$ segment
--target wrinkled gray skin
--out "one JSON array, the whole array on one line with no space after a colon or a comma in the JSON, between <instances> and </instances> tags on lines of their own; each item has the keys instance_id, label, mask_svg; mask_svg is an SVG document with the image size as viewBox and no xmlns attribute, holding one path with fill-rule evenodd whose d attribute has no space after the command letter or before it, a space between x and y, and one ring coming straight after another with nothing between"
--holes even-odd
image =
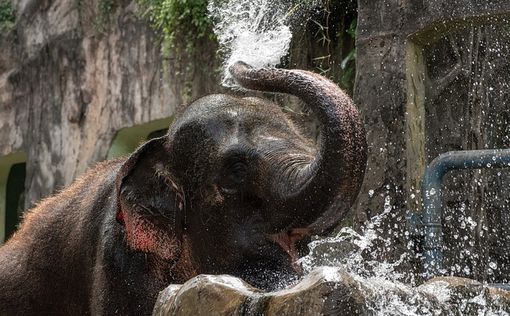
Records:
<instances>
[{"instance_id":1,"label":"wrinkled gray skin","mask_svg":"<svg viewBox=\"0 0 510 316\"><path fill-rule=\"evenodd\" d=\"M321 124L319 148L306 138L276 104L259 98L238 98L226 95L211 95L195 101L172 127L168 135L169 169L183 187L187 199L186 222L199 273L226 273L243 277L255 285L264 288L273 288L276 279L272 276L282 271L293 273L290 256L267 235L289 232L295 228L310 228L312 232L319 234L328 230L344 218L357 195L362 182L366 161L365 133L360 115L349 97L332 82L314 73L298 70L266 69L255 70L240 61L230 69L237 81L248 89L287 93L300 97L317 115ZM302 254L304 244L299 244L296 250Z\"/></svg>"},{"instance_id":2,"label":"wrinkled gray skin","mask_svg":"<svg viewBox=\"0 0 510 316\"><path fill-rule=\"evenodd\" d=\"M298 70L265 69L255 70L242 63L236 63L230 71L241 85L249 89L288 93L301 97L317 115L321 124L319 147L303 136L276 104L259 98L238 98L227 95L211 95L193 102L171 127L167 135L147 142L127 159L99 164L67 189L47 199L28 212L19 230L0 250L0 315L149 315L158 293L170 283L181 283L201 273L235 275L263 289L272 289L297 274L296 255L306 250L306 236L327 231L345 217L360 188L366 161L365 134L360 116L349 97L330 81L314 73Z\"/></svg>"}]
</instances>

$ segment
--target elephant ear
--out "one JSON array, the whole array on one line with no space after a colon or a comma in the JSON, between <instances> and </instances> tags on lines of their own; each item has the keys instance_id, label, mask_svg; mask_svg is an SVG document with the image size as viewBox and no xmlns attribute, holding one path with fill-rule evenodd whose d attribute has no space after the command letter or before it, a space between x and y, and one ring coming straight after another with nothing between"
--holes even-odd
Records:
<instances>
[{"instance_id":1,"label":"elephant ear","mask_svg":"<svg viewBox=\"0 0 510 316\"><path fill-rule=\"evenodd\" d=\"M176 260L180 257L182 238L182 231L184 223L184 193L173 177L168 169L168 154L165 148L166 136L152 140L139 147L137 151L130 156L122 166L116 179L117 201L117 221L125 228L125 236L128 246L133 250L148 253L152 253L167 261Z\"/></svg>"}]
</instances>

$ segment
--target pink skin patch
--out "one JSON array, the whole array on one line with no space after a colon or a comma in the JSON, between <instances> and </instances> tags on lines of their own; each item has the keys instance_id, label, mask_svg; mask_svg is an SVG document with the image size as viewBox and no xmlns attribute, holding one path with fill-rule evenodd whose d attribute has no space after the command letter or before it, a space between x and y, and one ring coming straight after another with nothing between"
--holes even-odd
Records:
<instances>
[{"instance_id":1,"label":"pink skin patch","mask_svg":"<svg viewBox=\"0 0 510 316\"><path fill-rule=\"evenodd\" d=\"M296 262L299 258L299 254L296 248L296 243L301 240L307 236L310 236L311 232L309 228L296 228L275 234L269 235L269 238L281 247L290 257L293 269L299 274L303 274L303 268Z\"/></svg>"},{"instance_id":2,"label":"pink skin patch","mask_svg":"<svg viewBox=\"0 0 510 316\"><path fill-rule=\"evenodd\" d=\"M148 219L135 213L130 212L127 215L125 211L120 211L116 218L121 217L126 229L126 237L128 244L133 250L138 251L157 254L161 259L168 260L176 259L179 252L179 242L171 232L170 229L165 229L156 225Z\"/></svg>"}]
</instances>

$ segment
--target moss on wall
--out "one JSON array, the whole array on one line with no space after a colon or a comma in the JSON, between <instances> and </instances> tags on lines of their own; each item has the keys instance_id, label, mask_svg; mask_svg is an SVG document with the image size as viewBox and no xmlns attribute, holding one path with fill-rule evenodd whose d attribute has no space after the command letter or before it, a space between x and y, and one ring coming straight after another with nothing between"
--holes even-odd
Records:
<instances>
[{"instance_id":1,"label":"moss on wall","mask_svg":"<svg viewBox=\"0 0 510 316\"><path fill-rule=\"evenodd\" d=\"M111 21L111 13L115 10L116 6L116 2L113 0L99 0L96 5L96 15L93 23L95 30L101 33L105 33L107 31Z\"/></svg>"},{"instance_id":2,"label":"moss on wall","mask_svg":"<svg viewBox=\"0 0 510 316\"><path fill-rule=\"evenodd\" d=\"M7 0L0 0L0 33L3 32L10 30L14 25L15 21L15 14L11 1Z\"/></svg>"},{"instance_id":3,"label":"moss on wall","mask_svg":"<svg viewBox=\"0 0 510 316\"><path fill-rule=\"evenodd\" d=\"M206 38L213 39L215 34L212 31L212 23L207 14L207 0L136 0L142 9L143 16L147 17L154 28L161 36L163 40L163 53L168 55L169 50L175 50L179 53L183 52L187 53L191 53L195 47L196 41Z\"/></svg>"}]
</instances>

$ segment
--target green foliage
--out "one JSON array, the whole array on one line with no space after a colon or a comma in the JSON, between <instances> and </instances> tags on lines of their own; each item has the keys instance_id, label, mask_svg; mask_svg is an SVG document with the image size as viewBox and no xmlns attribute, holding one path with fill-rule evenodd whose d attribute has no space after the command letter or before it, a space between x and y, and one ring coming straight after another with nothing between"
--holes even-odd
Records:
<instances>
[{"instance_id":1,"label":"green foliage","mask_svg":"<svg viewBox=\"0 0 510 316\"><path fill-rule=\"evenodd\" d=\"M164 53L168 55L169 50L174 50L178 53L186 52L191 53L195 46L196 41L206 38L213 38L212 23L207 14L207 0L137 0L138 4L142 7L144 16L148 17L152 25L162 37L164 45Z\"/></svg>"},{"instance_id":2,"label":"green foliage","mask_svg":"<svg viewBox=\"0 0 510 316\"><path fill-rule=\"evenodd\" d=\"M349 24L349 28L345 31L351 36L351 38L355 39L356 38L357 24L357 20L356 18L352 20L350 26Z\"/></svg>"},{"instance_id":3,"label":"green foliage","mask_svg":"<svg viewBox=\"0 0 510 316\"><path fill-rule=\"evenodd\" d=\"M342 86L347 87L352 87L354 83L355 75L355 69L356 49L354 46L351 51L344 57L341 63L342 74L340 80ZM352 40L356 40L356 34L357 20L358 19L354 18L346 31L346 33L350 36Z\"/></svg>"},{"instance_id":4,"label":"green foliage","mask_svg":"<svg viewBox=\"0 0 510 316\"><path fill-rule=\"evenodd\" d=\"M10 29L14 26L15 22L15 14L11 1L7 0L0 0L0 32L2 32L6 31Z\"/></svg>"},{"instance_id":5,"label":"green foliage","mask_svg":"<svg viewBox=\"0 0 510 316\"><path fill-rule=\"evenodd\" d=\"M356 6L356 1L352 0L316 0L318 12L311 20L311 29L319 47L318 51L320 55L313 58L315 68L323 75L329 77L336 82L349 93L353 92L355 73L355 63L356 53L355 46L357 19Z\"/></svg>"},{"instance_id":6,"label":"green foliage","mask_svg":"<svg viewBox=\"0 0 510 316\"><path fill-rule=\"evenodd\" d=\"M110 23L110 19L111 15L115 8L115 0L99 0L96 7L96 16L93 23L96 30L101 33L105 33Z\"/></svg>"}]
</instances>

